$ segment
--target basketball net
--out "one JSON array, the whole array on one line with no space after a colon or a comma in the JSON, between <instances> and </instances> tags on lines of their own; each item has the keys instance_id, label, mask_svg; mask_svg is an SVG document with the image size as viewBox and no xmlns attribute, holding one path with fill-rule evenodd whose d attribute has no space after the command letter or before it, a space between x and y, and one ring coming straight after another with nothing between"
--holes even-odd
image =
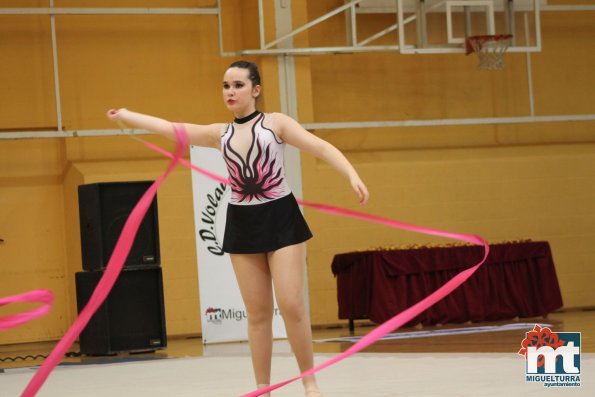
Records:
<instances>
[{"instance_id":1,"label":"basketball net","mask_svg":"<svg viewBox=\"0 0 595 397\"><path fill-rule=\"evenodd\" d=\"M479 61L477 68L481 70L499 70L504 68L504 55L506 51L511 44L513 35L508 34L503 35L492 35L470 36L466 38L466 51L467 55L474 53L478 54Z\"/></svg>"}]
</instances>

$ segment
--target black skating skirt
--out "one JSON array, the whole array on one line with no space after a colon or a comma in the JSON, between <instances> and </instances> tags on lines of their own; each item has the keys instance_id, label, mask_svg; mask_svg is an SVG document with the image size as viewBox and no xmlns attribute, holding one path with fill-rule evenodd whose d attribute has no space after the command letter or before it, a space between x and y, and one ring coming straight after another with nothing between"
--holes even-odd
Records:
<instances>
[{"instance_id":1,"label":"black skating skirt","mask_svg":"<svg viewBox=\"0 0 595 397\"><path fill-rule=\"evenodd\" d=\"M302 214L294 196L290 194L284 197L261 204L251 205L235 205L230 203L227 208L227 214L223 245L223 251L228 253L247 254L264 253L274 251L281 248L303 242L311 238L312 234Z\"/></svg>"}]
</instances>

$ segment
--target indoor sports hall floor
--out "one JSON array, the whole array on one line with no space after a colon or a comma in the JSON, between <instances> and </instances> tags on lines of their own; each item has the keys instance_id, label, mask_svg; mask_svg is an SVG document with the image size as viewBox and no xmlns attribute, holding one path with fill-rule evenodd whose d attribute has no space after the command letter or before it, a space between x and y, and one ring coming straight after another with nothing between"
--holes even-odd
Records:
<instances>
[{"instance_id":1,"label":"indoor sports hall floor","mask_svg":"<svg viewBox=\"0 0 595 397\"><path fill-rule=\"evenodd\" d=\"M511 321L474 324L454 324L443 326L404 328L397 332L411 332L523 323L551 324L551 330L558 332L581 332L581 388L555 388L548 389L538 384L525 383L524 361L517 353L526 330L520 329L499 332L477 333L381 341L350 358L322 371L318 377L326 397L343 396L411 396L420 397L443 396L595 396L595 311L584 310L553 313L546 318L520 319ZM69 357L51 374L38 396L65 396L238 396L253 390L251 367L247 343L230 343L203 346L197 337L170 338L166 349L146 354L122 353L113 357ZM0 396L19 396L41 360L11 361L4 358L48 353L55 343L48 343L0 346L0 358L6 359L0 363ZM273 380L280 381L296 375L297 369L286 341L276 341L274 347ZM314 344L317 365L351 346L350 342L318 342ZM346 326L329 329L315 329L314 336L315 340L350 336ZM278 397L303 395L299 383L295 382L271 394ZM362 335L373 329L368 322L358 322L355 331L355 335ZM70 351L76 351L76 344Z\"/></svg>"}]
</instances>

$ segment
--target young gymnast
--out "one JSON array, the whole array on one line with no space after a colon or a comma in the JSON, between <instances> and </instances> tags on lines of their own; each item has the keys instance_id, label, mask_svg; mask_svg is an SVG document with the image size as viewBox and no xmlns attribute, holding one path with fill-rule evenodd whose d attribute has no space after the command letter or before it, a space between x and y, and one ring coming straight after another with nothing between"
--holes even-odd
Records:
<instances>
[{"instance_id":1,"label":"young gymnast","mask_svg":"<svg viewBox=\"0 0 595 397\"><path fill-rule=\"evenodd\" d=\"M234 116L233 122L206 125L184 124L192 145L220 149L228 169L231 191L222 250L229 253L248 317L248 336L255 379L258 388L270 385L272 346L273 288L286 328L289 341L301 372L306 371L313 367L313 351L310 319L305 307L304 280L306 273L306 257L305 242L312 236L285 178L283 157L285 142L327 162L348 179L361 204L368 202L369 192L353 167L337 148L307 131L292 118L281 113L262 113L256 109L257 98L261 92L261 81L256 63L240 61L231 64L223 76L223 100ZM172 122L123 109L109 110L107 116L112 120L158 133L175 140ZM302 378L306 397L322 397L314 375Z\"/></svg>"}]
</instances>

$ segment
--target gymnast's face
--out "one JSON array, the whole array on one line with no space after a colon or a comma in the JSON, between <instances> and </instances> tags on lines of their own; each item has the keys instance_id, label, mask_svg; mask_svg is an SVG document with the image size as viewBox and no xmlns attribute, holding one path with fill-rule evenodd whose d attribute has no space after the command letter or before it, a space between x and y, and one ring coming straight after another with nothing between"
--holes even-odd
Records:
<instances>
[{"instance_id":1,"label":"gymnast's face","mask_svg":"<svg viewBox=\"0 0 595 397\"><path fill-rule=\"evenodd\" d=\"M232 67L225 72L223 82L223 99L228 109L233 112L236 117L242 117L254 112L256 104L256 99L260 92L260 85L254 86L249 78L249 70L244 68Z\"/></svg>"}]
</instances>

